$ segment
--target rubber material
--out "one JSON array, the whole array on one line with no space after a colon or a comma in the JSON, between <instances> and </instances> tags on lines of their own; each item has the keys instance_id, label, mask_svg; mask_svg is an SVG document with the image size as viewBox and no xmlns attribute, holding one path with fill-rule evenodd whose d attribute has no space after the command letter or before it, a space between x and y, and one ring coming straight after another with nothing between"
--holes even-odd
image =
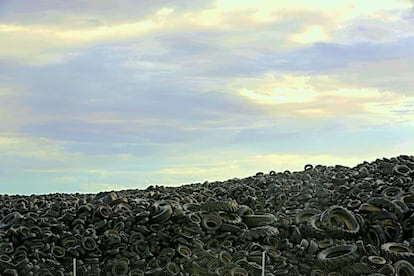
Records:
<instances>
[{"instance_id":1,"label":"rubber material","mask_svg":"<svg viewBox=\"0 0 414 276\"><path fill-rule=\"evenodd\" d=\"M319 265L329 270L336 269L334 268L342 267L353 262L358 259L357 249L357 245L341 245L337 246L330 247L317 254L317 258Z\"/></svg>"}]
</instances>

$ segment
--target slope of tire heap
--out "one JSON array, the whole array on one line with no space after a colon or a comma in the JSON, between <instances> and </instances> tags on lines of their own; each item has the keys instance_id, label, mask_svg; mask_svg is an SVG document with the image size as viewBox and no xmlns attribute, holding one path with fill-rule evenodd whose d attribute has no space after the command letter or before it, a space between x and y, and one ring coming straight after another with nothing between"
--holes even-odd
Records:
<instances>
[{"instance_id":1,"label":"slope of tire heap","mask_svg":"<svg viewBox=\"0 0 414 276\"><path fill-rule=\"evenodd\" d=\"M76 258L78 275L227 275L232 276L261 275L263 251L265 258L265 275L414 275L414 156L400 156L392 159L382 158L370 163L365 162L353 168L339 166L306 165L303 171L261 173L242 179L235 178L222 182L207 182L174 187L152 186L144 190L129 190L91 194L57 194L25 196L0 195L0 275L71 275L72 259Z\"/></svg>"}]
</instances>

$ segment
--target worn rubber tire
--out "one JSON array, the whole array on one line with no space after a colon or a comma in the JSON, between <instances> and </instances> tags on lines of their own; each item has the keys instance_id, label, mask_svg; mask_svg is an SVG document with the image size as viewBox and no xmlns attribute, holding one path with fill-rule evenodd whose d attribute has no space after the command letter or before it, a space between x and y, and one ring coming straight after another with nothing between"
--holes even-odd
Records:
<instances>
[{"instance_id":1,"label":"worn rubber tire","mask_svg":"<svg viewBox=\"0 0 414 276\"><path fill-rule=\"evenodd\" d=\"M352 212L341 206L333 206L322 213L320 217L321 226L325 229L331 237L336 238L351 238L355 236L359 233L360 229L360 225L355 217ZM334 224L335 220L337 224L342 224L339 226Z\"/></svg>"},{"instance_id":2,"label":"worn rubber tire","mask_svg":"<svg viewBox=\"0 0 414 276\"><path fill-rule=\"evenodd\" d=\"M368 256L368 260L372 265L376 267L380 267L388 262L387 261L387 260L380 256L370 255L372 256Z\"/></svg>"},{"instance_id":3,"label":"worn rubber tire","mask_svg":"<svg viewBox=\"0 0 414 276\"><path fill-rule=\"evenodd\" d=\"M320 215L318 214L313 216L310 219L309 227L306 227L305 229L308 235L317 239L318 240L322 240L328 237L328 235L325 230L321 227L320 219Z\"/></svg>"},{"instance_id":4,"label":"worn rubber tire","mask_svg":"<svg viewBox=\"0 0 414 276\"><path fill-rule=\"evenodd\" d=\"M201 225L205 230L210 231L217 231L222 226L223 222L220 216L216 214L212 213L208 213L206 214L202 214L201 217Z\"/></svg>"},{"instance_id":5,"label":"worn rubber tire","mask_svg":"<svg viewBox=\"0 0 414 276\"><path fill-rule=\"evenodd\" d=\"M8 229L12 226L19 223L23 218L23 216L18 212L12 212L7 215L0 220L0 229Z\"/></svg>"},{"instance_id":6,"label":"worn rubber tire","mask_svg":"<svg viewBox=\"0 0 414 276\"><path fill-rule=\"evenodd\" d=\"M381 252L385 258L395 261L400 260L405 260L414 261L414 253L410 248L410 247L402 243L388 242L390 243L385 243L381 245Z\"/></svg>"},{"instance_id":7,"label":"worn rubber tire","mask_svg":"<svg viewBox=\"0 0 414 276\"><path fill-rule=\"evenodd\" d=\"M272 214L265 214L261 215L245 215L241 216L242 218L243 223L244 223L250 228L261 226L272 223L276 221L276 217Z\"/></svg>"},{"instance_id":8,"label":"worn rubber tire","mask_svg":"<svg viewBox=\"0 0 414 276\"><path fill-rule=\"evenodd\" d=\"M398 276L410 276L414 275L414 266L409 262L405 260L400 260L396 262L393 265L395 269L395 275Z\"/></svg>"},{"instance_id":9,"label":"worn rubber tire","mask_svg":"<svg viewBox=\"0 0 414 276\"><path fill-rule=\"evenodd\" d=\"M118 261L116 261L112 266L111 271L112 275L123 276L128 274L129 269L128 264L126 261L122 260Z\"/></svg>"},{"instance_id":10,"label":"worn rubber tire","mask_svg":"<svg viewBox=\"0 0 414 276\"><path fill-rule=\"evenodd\" d=\"M173 213L173 208L172 210L171 204L166 201L162 201L156 204L156 208L158 211L154 214L152 215L151 220L152 223L157 223L161 224L169 220Z\"/></svg>"},{"instance_id":11,"label":"worn rubber tire","mask_svg":"<svg viewBox=\"0 0 414 276\"><path fill-rule=\"evenodd\" d=\"M399 206L390 200L383 197L372 197L374 198L370 198L367 202L381 208L383 208L395 214L400 219L402 219L404 215L404 213L400 206Z\"/></svg>"},{"instance_id":12,"label":"worn rubber tire","mask_svg":"<svg viewBox=\"0 0 414 276\"><path fill-rule=\"evenodd\" d=\"M328 270L332 270L340 268L353 262L357 260L359 256L357 252L357 246L352 244L353 245L342 245L330 247L318 253L317 258L318 264Z\"/></svg>"},{"instance_id":13,"label":"worn rubber tire","mask_svg":"<svg viewBox=\"0 0 414 276\"><path fill-rule=\"evenodd\" d=\"M238 206L237 201L233 200L229 201L230 200L222 200L220 201L210 201L206 202L201 205L202 209L203 209L210 212L221 211L223 211L231 213L236 213L238 208Z\"/></svg>"}]
</instances>

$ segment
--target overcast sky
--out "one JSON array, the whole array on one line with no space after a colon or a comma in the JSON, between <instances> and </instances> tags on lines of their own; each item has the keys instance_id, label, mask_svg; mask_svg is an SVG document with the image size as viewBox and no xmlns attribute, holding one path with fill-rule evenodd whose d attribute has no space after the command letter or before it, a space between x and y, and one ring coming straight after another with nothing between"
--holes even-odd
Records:
<instances>
[{"instance_id":1,"label":"overcast sky","mask_svg":"<svg viewBox=\"0 0 414 276\"><path fill-rule=\"evenodd\" d=\"M262 1L224 0L220 1L112 0L31 1L17 0L0 0L0 193L19 194L66 192L94 192L116 189L144 188L151 184L172 185L246 177L260 171L302 170L306 163L354 166L362 162L414 152L414 3L409 0L318 0Z\"/></svg>"}]
</instances>

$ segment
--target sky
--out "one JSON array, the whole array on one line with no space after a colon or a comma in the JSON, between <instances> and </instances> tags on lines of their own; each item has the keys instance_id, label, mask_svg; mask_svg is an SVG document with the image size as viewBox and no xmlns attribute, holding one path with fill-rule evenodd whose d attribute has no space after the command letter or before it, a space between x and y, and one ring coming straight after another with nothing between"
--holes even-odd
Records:
<instances>
[{"instance_id":1,"label":"sky","mask_svg":"<svg viewBox=\"0 0 414 276\"><path fill-rule=\"evenodd\" d=\"M99 191L144 188L153 185L173 186L246 177L261 172L292 170L299 171L307 164L354 166L362 162L414 152L414 2L410 0L326 0L312 1L240 0L194 1L178 0L75 0L67 1L45 0L32 1L16 0L0 0L0 194L95 193Z\"/></svg>"}]
</instances>

